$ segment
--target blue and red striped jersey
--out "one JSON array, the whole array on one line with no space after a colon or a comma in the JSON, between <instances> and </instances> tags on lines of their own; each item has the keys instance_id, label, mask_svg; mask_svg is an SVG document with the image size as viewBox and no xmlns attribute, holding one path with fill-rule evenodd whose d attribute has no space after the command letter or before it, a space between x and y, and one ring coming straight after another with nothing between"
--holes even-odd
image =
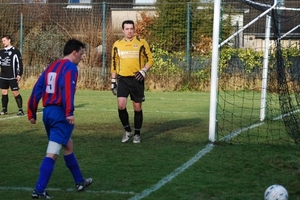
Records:
<instances>
[{"instance_id":1,"label":"blue and red striped jersey","mask_svg":"<svg viewBox=\"0 0 300 200\"><path fill-rule=\"evenodd\" d=\"M48 66L38 79L34 86L30 97L28 101L28 110L27 108L28 119L36 119L36 114L39 102L42 97L43 108L44 107L52 105L60 106L64 108L66 117L73 116L74 108L74 96L75 96L78 73L77 66L68 59L61 59L54 62Z\"/></svg>"}]
</instances>

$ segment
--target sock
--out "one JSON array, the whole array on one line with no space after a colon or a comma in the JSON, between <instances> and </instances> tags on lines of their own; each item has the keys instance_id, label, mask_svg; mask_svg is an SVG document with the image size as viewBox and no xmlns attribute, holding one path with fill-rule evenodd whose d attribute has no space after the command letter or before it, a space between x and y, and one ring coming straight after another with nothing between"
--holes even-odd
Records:
<instances>
[{"instance_id":1,"label":"sock","mask_svg":"<svg viewBox=\"0 0 300 200\"><path fill-rule=\"evenodd\" d=\"M131 128L129 124L129 116L126 108L123 110L118 110L119 116L119 117L124 128L127 132L131 132Z\"/></svg>"},{"instance_id":2,"label":"sock","mask_svg":"<svg viewBox=\"0 0 300 200\"><path fill-rule=\"evenodd\" d=\"M73 152L72 154L66 155L64 157L65 163L66 165L69 169L74 179L75 183L79 183L83 182L84 179L80 170L79 165L75 156Z\"/></svg>"},{"instance_id":3,"label":"sock","mask_svg":"<svg viewBox=\"0 0 300 200\"><path fill-rule=\"evenodd\" d=\"M22 98L22 97L19 93L19 95L15 97L16 102L19 109L20 110L22 110L22 103L23 105Z\"/></svg>"},{"instance_id":4,"label":"sock","mask_svg":"<svg viewBox=\"0 0 300 200\"><path fill-rule=\"evenodd\" d=\"M52 160L54 159L48 157L44 157L44 158L41 164L40 168L40 172L38 180L35 187L39 193L43 193L49 181L52 174L54 168L55 160Z\"/></svg>"},{"instance_id":5,"label":"sock","mask_svg":"<svg viewBox=\"0 0 300 200\"><path fill-rule=\"evenodd\" d=\"M134 134L140 135L140 131L142 126L143 120L143 114L142 110L140 111L134 111L134 128L135 132Z\"/></svg>"},{"instance_id":6,"label":"sock","mask_svg":"<svg viewBox=\"0 0 300 200\"><path fill-rule=\"evenodd\" d=\"M4 111L7 111L7 107L9 99L8 100L8 95L2 95L2 107Z\"/></svg>"}]
</instances>

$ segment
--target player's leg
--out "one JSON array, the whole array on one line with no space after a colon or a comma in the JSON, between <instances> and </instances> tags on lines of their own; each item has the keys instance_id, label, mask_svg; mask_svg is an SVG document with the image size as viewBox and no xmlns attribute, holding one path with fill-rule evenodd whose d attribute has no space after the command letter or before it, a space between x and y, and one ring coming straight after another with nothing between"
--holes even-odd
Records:
<instances>
[{"instance_id":1,"label":"player's leg","mask_svg":"<svg viewBox=\"0 0 300 200\"><path fill-rule=\"evenodd\" d=\"M129 94L129 90L128 81L130 81L131 78L127 78L121 77L119 79L117 91L117 95L118 111L118 115L120 120L122 124L124 129L125 129L125 133L123 134L122 141L123 143L128 141L132 135L131 131L131 127L129 121L129 117L128 112L126 107L127 103L127 98Z\"/></svg>"},{"instance_id":2,"label":"player's leg","mask_svg":"<svg viewBox=\"0 0 300 200\"><path fill-rule=\"evenodd\" d=\"M122 124L124 129L125 129L125 133L123 134L122 141L123 143L128 141L132 135L131 131L131 127L129 121L129 115L126 106L127 98L123 97L118 97L118 115L120 120Z\"/></svg>"},{"instance_id":3,"label":"player's leg","mask_svg":"<svg viewBox=\"0 0 300 200\"><path fill-rule=\"evenodd\" d=\"M1 110L0 115L2 115L7 114L8 108L7 110L8 100L9 102L8 94L9 82L6 80L0 79L1 91L2 97L1 102L2 100L2 112Z\"/></svg>"},{"instance_id":4,"label":"player's leg","mask_svg":"<svg viewBox=\"0 0 300 200\"><path fill-rule=\"evenodd\" d=\"M84 179L80 170L78 162L74 154L73 149L73 140L70 138L67 144L63 147L64 149L64 157L65 165L67 166L71 173L74 179L75 183L79 183L83 181Z\"/></svg>"},{"instance_id":5,"label":"player's leg","mask_svg":"<svg viewBox=\"0 0 300 200\"><path fill-rule=\"evenodd\" d=\"M74 179L76 187L78 191L82 191L85 187L89 186L92 182L92 178L90 178L84 179L84 178L82 174L77 160L73 151L73 140L70 138L68 142L64 147L64 158L66 166L67 166L71 173Z\"/></svg>"},{"instance_id":6,"label":"player's leg","mask_svg":"<svg viewBox=\"0 0 300 200\"><path fill-rule=\"evenodd\" d=\"M131 84L135 86L136 87L131 87L130 95L133 102L134 116L134 136L133 143L139 143L141 142L141 138L140 134L142 126L143 120L142 102L145 101L144 90L144 81L140 81L132 80L135 81Z\"/></svg>"},{"instance_id":7,"label":"player's leg","mask_svg":"<svg viewBox=\"0 0 300 200\"><path fill-rule=\"evenodd\" d=\"M59 130L56 125L63 119L61 116L63 112L64 111L56 111L60 109L55 109L56 107L52 106L54 107L45 107L43 111L43 121L47 135L49 140L48 145L46 152L46 155L43 160L40 166L40 170L39 177L36 184L35 188L32 193L32 198L41 198L50 197L48 193L45 190L49 181L51 176L54 169L55 161L63 145L59 143L60 133L56 130Z\"/></svg>"},{"instance_id":8,"label":"player's leg","mask_svg":"<svg viewBox=\"0 0 300 200\"><path fill-rule=\"evenodd\" d=\"M142 129L143 118L142 103L140 102L134 102L133 100L134 116L134 138L133 143L140 143L141 139L140 135L141 127Z\"/></svg>"},{"instance_id":9,"label":"player's leg","mask_svg":"<svg viewBox=\"0 0 300 200\"><path fill-rule=\"evenodd\" d=\"M120 120L122 124L124 129L128 132L131 132L131 128L129 122L129 117L126 106L127 100L127 98L123 97L119 97L117 98L118 106L118 115Z\"/></svg>"},{"instance_id":10,"label":"player's leg","mask_svg":"<svg viewBox=\"0 0 300 200\"><path fill-rule=\"evenodd\" d=\"M55 161L56 160L62 146L62 145L56 142L50 141L49 140L46 155L43 160L40 166L40 171L38 179L36 183L36 185L32 193L32 198L38 198L36 199L43 198L52 198L45 190L49 181L51 176L54 169Z\"/></svg>"},{"instance_id":11,"label":"player's leg","mask_svg":"<svg viewBox=\"0 0 300 200\"><path fill-rule=\"evenodd\" d=\"M22 97L19 92L19 88L18 83L16 79L12 80L10 80L9 83L10 83L10 87L14 96L18 107L18 111L17 115L21 116L25 114L24 113L22 108L23 102Z\"/></svg>"}]
</instances>

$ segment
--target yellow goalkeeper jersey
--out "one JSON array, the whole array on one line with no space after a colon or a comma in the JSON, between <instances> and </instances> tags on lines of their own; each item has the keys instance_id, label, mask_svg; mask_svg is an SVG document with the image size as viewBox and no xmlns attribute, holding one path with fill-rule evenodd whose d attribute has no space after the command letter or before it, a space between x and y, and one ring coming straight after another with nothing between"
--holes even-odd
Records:
<instances>
[{"instance_id":1,"label":"yellow goalkeeper jersey","mask_svg":"<svg viewBox=\"0 0 300 200\"><path fill-rule=\"evenodd\" d=\"M135 76L133 75L144 67L146 63L150 66L152 66L154 62L150 48L147 42L143 39L141 39L137 37L133 37L131 41L126 41L124 38L115 42L112 49L112 56L111 71L112 73L116 73L121 76Z\"/></svg>"}]
</instances>

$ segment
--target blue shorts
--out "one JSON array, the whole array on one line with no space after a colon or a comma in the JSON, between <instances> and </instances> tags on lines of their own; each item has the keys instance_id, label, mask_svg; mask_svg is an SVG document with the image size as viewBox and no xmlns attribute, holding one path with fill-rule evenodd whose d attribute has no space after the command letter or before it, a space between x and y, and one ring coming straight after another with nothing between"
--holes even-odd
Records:
<instances>
[{"instance_id":1,"label":"blue shorts","mask_svg":"<svg viewBox=\"0 0 300 200\"><path fill-rule=\"evenodd\" d=\"M72 132L74 128L74 124L69 124L69 123L66 119L65 112L63 108L64 107L56 106L46 106L43 111L43 120L46 131L49 141L52 141L65 146L68 142L71 136Z\"/></svg>"}]
</instances>

